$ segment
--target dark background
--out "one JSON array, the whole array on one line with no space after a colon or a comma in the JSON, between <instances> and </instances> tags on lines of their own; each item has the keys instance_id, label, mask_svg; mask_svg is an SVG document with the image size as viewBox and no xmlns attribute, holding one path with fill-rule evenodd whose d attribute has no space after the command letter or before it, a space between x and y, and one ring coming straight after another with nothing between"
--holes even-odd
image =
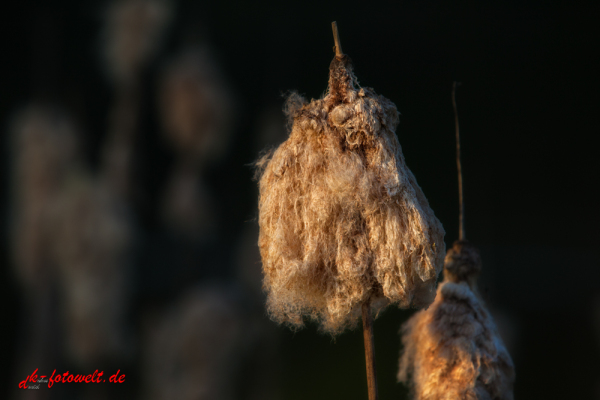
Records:
<instances>
[{"instance_id":1,"label":"dark background","mask_svg":"<svg viewBox=\"0 0 600 400\"><path fill-rule=\"evenodd\" d=\"M360 83L391 99L403 115L397 132L408 164L445 228L447 246L458 237L458 210L451 87L454 80L462 82L457 93L462 138L467 237L481 248L484 265L481 290L497 320L516 365L515 397L520 398L600 398L600 381L599 278L598 151L592 140L600 133L598 121L598 3L435 1L365 2L304 1L300 2L214 2L180 1L159 55L144 73L146 91L138 137L140 157L137 172L143 195L138 201L137 216L145 238L136 268L138 276L134 310L149 302L166 302L189 284L209 279L233 279L233 245L248 224L255 224L257 187L250 164L258 156L255 140L258 116L266 106L282 107L282 93L292 89L316 99L325 91L333 43L330 22L337 19L344 52L352 57ZM198 270L179 275L160 265L161 246L169 247L157 238L156 200L174 156L159 134L152 91L159 62L177 49L183 38L193 35L208 41L238 97L236 130L226 157L206 171L207 181L217 197L221 219L218 244L198 260ZM0 19L0 125L5 132L12 115L34 98L54 102L70 112L84 132L87 157L94 166L106 127L112 91L102 70L98 48L104 2L87 0L66 2L30 1L12 2ZM295 334L280 327L281 399L367 398L361 331L345 333L334 341L311 326ZM10 262L9 233L8 141L3 139L0 150L1 272L0 293L2 398L13 392L21 378L14 369L20 353L19 325L24 317L21 296ZM400 345L397 330L412 311L389 310L375 322L380 398L402 398L406 391L395 380ZM131 369L128 393L137 393L140 377Z\"/></svg>"}]
</instances>

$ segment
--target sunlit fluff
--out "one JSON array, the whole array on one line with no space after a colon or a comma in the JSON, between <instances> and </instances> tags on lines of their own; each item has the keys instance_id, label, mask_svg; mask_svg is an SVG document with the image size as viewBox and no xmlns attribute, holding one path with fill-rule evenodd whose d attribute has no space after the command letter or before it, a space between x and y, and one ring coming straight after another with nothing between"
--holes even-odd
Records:
<instances>
[{"instance_id":1,"label":"sunlit fluff","mask_svg":"<svg viewBox=\"0 0 600 400\"><path fill-rule=\"evenodd\" d=\"M361 88L353 74L350 59L344 56L331 62L328 92L324 98L307 103L297 94L290 95L285 106L291 125L290 137L272 153L266 155L258 161L260 178L259 219L260 230L259 245L263 263L264 287L268 293L268 311L275 321L298 327L303 325L303 315L318 320L323 330L335 334L352 325L359 319L361 303L370 301L375 311L390 303L403 307L428 305L433 299L433 285L441 269L444 251L443 230L411 172L406 166L395 131L398 121L398 113L395 105L369 88Z\"/></svg>"}]
</instances>

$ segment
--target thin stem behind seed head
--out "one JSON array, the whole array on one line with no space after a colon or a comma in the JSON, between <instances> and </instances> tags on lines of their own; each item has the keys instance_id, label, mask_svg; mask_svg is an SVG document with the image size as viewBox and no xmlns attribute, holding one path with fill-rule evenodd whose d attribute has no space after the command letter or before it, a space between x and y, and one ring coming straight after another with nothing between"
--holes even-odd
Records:
<instances>
[{"instance_id":1,"label":"thin stem behind seed head","mask_svg":"<svg viewBox=\"0 0 600 400\"><path fill-rule=\"evenodd\" d=\"M458 174L459 198L459 240L465 240L464 219L464 210L463 187L462 176L461 153L459 123L455 93L456 95L456 89L461 83L454 81L453 84L452 96L452 100L455 118L456 144L456 159Z\"/></svg>"}]
</instances>

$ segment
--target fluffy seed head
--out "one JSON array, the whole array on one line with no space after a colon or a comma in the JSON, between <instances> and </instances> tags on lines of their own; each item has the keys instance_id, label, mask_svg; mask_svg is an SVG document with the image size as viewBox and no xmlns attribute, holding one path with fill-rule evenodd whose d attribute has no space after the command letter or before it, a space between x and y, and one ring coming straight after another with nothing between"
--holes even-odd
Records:
<instances>
[{"instance_id":1,"label":"fluffy seed head","mask_svg":"<svg viewBox=\"0 0 600 400\"><path fill-rule=\"evenodd\" d=\"M470 243L456 242L446 257L445 268L445 281L439 286L434 303L426 310L421 311L414 315L402 328L403 353L400 358L398 379L408 385L412 390L416 400L486 399L513 400L514 366L494 323L492 317L474 291L474 273L479 273L481 263L476 250Z\"/></svg>"},{"instance_id":2,"label":"fluffy seed head","mask_svg":"<svg viewBox=\"0 0 600 400\"><path fill-rule=\"evenodd\" d=\"M285 110L291 122L291 131L288 139L271 154L267 154L257 162L260 177L259 220L260 230L259 245L263 263L264 287L268 293L268 310L274 320L297 327L303 326L303 315L318 320L325 331L335 334L352 325L359 319L361 303L370 301L375 312L391 302L403 307L428 305L434 297L433 285L442 266L444 250L443 229L404 160L395 132L399 119L395 105L369 88L360 88L353 72L350 58L344 56L331 61L328 93L324 98L308 103L298 94L289 95Z\"/></svg>"},{"instance_id":3,"label":"fluffy seed head","mask_svg":"<svg viewBox=\"0 0 600 400\"><path fill-rule=\"evenodd\" d=\"M99 360L121 360L129 355L128 336L126 317L129 304L128 282L133 241L132 221L123 206L107 188L95 182L91 177L82 173L72 175L61 192L51 204L52 255L57 267L61 293L67 350L71 358L82 365L91 365Z\"/></svg>"},{"instance_id":4,"label":"fluffy seed head","mask_svg":"<svg viewBox=\"0 0 600 400\"><path fill-rule=\"evenodd\" d=\"M44 284L45 280L41 277L49 273L50 264L48 260L49 240L53 233L48 221L49 204L60 190L64 177L77 161L77 136L75 126L64 113L47 107L33 105L18 113L11 127L12 151L11 169L12 175L12 240L14 260L18 275L22 282L29 287Z\"/></svg>"},{"instance_id":5,"label":"fluffy seed head","mask_svg":"<svg viewBox=\"0 0 600 400\"><path fill-rule=\"evenodd\" d=\"M120 82L130 82L144 64L153 54L157 48L163 31L171 17L171 12L167 1L155 0L115 0L108 11L104 38L105 42L104 49L107 66L114 78Z\"/></svg>"},{"instance_id":6,"label":"fluffy seed head","mask_svg":"<svg viewBox=\"0 0 600 400\"><path fill-rule=\"evenodd\" d=\"M220 72L218 67L206 48L197 48L185 52L173 61L165 70L162 77L160 87L160 106L162 121L169 138L181 154L193 159L205 161L209 159L216 159L223 154L227 147L231 133L232 123L234 119L234 100L227 82Z\"/></svg>"},{"instance_id":7,"label":"fluffy seed head","mask_svg":"<svg viewBox=\"0 0 600 400\"><path fill-rule=\"evenodd\" d=\"M453 247L448 250L444 262L444 275L445 281L449 281L457 283L463 281L467 282L474 288L476 278L477 278L481 270L481 259L477 248L465 240L459 240L454 242Z\"/></svg>"},{"instance_id":8,"label":"fluffy seed head","mask_svg":"<svg viewBox=\"0 0 600 400\"><path fill-rule=\"evenodd\" d=\"M237 398L238 381L241 375L240 364L247 342L247 328L244 324L244 318L236 299L236 293L220 286L198 288L188 293L175 307L159 315L146 326L142 348L144 389L144 398L152 400L169 398L187 400L232 400Z\"/></svg>"}]
</instances>

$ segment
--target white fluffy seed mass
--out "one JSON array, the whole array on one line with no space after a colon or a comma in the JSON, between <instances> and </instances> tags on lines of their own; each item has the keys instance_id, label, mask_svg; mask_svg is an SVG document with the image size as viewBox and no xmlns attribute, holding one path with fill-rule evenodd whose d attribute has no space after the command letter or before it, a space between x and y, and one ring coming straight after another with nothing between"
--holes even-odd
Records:
<instances>
[{"instance_id":1,"label":"white fluffy seed mass","mask_svg":"<svg viewBox=\"0 0 600 400\"><path fill-rule=\"evenodd\" d=\"M474 280L480 269L479 256L474 248L465 242L456 242L446 257L445 280L439 287L435 301L429 308L414 315L402 328L402 340L404 349L400 359L398 379L411 387L415 400L452 400L457 399L480 400L513 400L514 366L490 314L476 294L473 284Z\"/></svg>"},{"instance_id":2,"label":"white fluffy seed mass","mask_svg":"<svg viewBox=\"0 0 600 400\"><path fill-rule=\"evenodd\" d=\"M263 263L264 287L268 294L267 309L275 321L301 328L304 316L319 321L323 330L335 335L358 322L362 302L369 301L374 312L391 303L404 307L428 305L434 296L433 286L441 269L445 247L443 240L444 232L410 170L406 166L395 131L398 121L398 113L394 104L369 88L361 88L353 74L350 58L344 56L331 61L328 92L324 98L307 103L298 94L292 94L287 101L286 110L292 126L289 138L274 151L258 161L260 178L259 219L260 231L259 246Z\"/></svg>"}]
</instances>

